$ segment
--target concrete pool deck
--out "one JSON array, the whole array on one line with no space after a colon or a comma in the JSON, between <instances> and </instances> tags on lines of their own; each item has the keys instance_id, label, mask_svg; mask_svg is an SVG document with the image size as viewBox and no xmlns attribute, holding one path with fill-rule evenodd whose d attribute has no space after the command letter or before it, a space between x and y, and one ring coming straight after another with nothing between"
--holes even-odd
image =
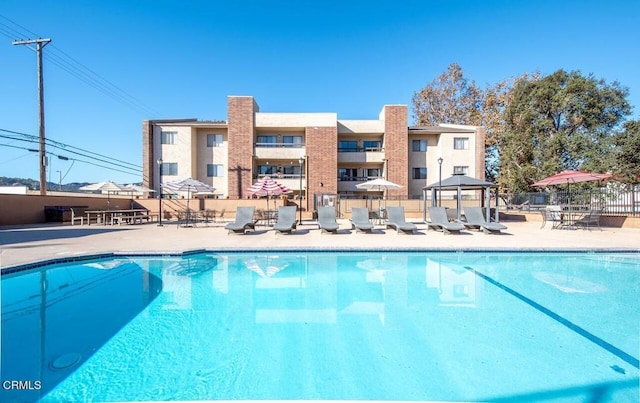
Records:
<instances>
[{"instance_id":1,"label":"concrete pool deck","mask_svg":"<svg viewBox=\"0 0 640 403\"><path fill-rule=\"evenodd\" d=\"M340 229L338 234L322 234L313 220L307 220L291 234L276 234L270 227L256 226L256 231L241 235L228 234L223 223L199 224L195 227L181 228L170 222L161 227L155 223L115 226L92 225L76 226L56 224L0 227L0 268L53 259L112 252L123 253L158 252L179 252L202 249L214 250L243 249L252 250L287 249L427 249L460 250L496 249L505 250L624 250L640 253L640 229L630 228L606 228L590 230L552 230L550 224L540 229L540 222L502 222L509 227L501 234L486 234L474 231L464 231L460 234L447 235L427 229L426 224L417 222L418 230L414 235L403 235L378 224L372 234L353 232L348 220L339 220Z\"/></svg>"}]
</instances>

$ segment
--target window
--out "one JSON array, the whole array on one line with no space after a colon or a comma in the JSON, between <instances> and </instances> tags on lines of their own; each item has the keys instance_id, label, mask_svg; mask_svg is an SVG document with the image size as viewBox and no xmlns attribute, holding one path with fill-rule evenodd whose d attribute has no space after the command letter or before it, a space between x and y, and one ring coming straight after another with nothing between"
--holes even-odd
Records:
<instances>
[{"instance_id":1,"label":"window","mask_svg":"<svg viewBox=\"0 0 640 403\"><path fill-rule=\"evenodd\" d=\"M178 175L178 164L176 163L171 163L163 162L160 168L160 175Z\"/></svg>"},{"instance_id":2,"label":"window","mask_svg":"<svg viewBox=\"0 0 640 403\"><path fill-rule=\"evenodd\" d=\"M221 134L207 134L207 147L219 147L223 144L224 138L225 137Z\"/></svg>"},{"instance_id":3,"label":"window","mask_svg":"<svg viewBox=\"0 0 640 403\"><path fill-rule=\"evenodd\" d=\"M421 167L417 168L413 168L413 174L412 178L415 179L427 179L427 168L425 167Z\"/></svg>"},{"instance_id":4,"label":"window","mask_svg":"<svg viewBox=\"0 0 640 403\"><path fill-rule=\"evenodd\" d=\"M277 140L277 136L273 135L269 135L271 136L258 136L257 138L257 142L256 146L259 147L276 147Z\"/></svg>"},{"instance_id":5,"label":"window","mask_svg":"<svg viewBox=\"0 0 640 403\"><path fill-rule=\"evenodd\" d=\"M381 177L379 168L373 168L371 169L366 169L366 174L368 178L376 178Z\"/></svg>"},{"instance_id":6,"label":"window","mask_svg":"<svg viewBox=\"0 0 640 403\"><path fill-rule=\"evenodd\" d=\"M468 175L469 166L454 166L453 172L454 176L455 174L459 174Z\"/></svg>"},{"instance_id":7,"label":"window","mask_svg":"<svg viewBox=\"0 0 640 403\"><path fill-rule=\"evenodd\" d=\"M259 176L274 175L276 172L277 167L272 165L258 165L257 168L258 174Z\"/></svg>"},{"instance_id":8,"label":"window","mask_svg":"<svg viewBox=\"0 0 640 403\"><path fill-rule=\"evenodd\" d=\"M373 140L366 140L362 142L365 149L365 151L381 151L382 147L381 146L381 141Z\"/></svg>"},{"instance_id":9,"label":"window","mask_svg":"<svg viewBox=\"0 0 640 403\"><path fill-rule=\"evenodd\" d=\"M298 148L302 146L302 136L283 136L283 139L284 147L293 147Z\"/></svg>"},{"instance_id":10,"label":"window","mask_svg":"<svg viewBox=\"0 0 640 403\"><path fill-rule=\"evenodd\" d=\"M428 140L424 139L420 139L418 140L413 140L412 143L412 151L415 152L427 152Z\"/></svg>"},{"instance_id":11,"label":"window","mask_svg":"<svg viewBox=\"0 0 640 403\"><path fill-rule=\"evenodd\" d=\"M469 149L469 138L467 137L458 137L454 138L454 149L459 150L465 150Z\"/></svg>"},{"instance_id":12,"label":"window","mask_svg":"<svg viewBox=\"0 0 640 403\"><path fill-rule=\"evenodd\" d=\"M219 164L207 164L207 176L210 177L222 177L223 175L223 165Z\"/></svg>"},{"instance_id":13,"label":"window","mask_svg":"<svg viewBox=\"0 0 640 403\"><path fill-rule=\"evenodd\" d=\"M162 131L161 134L161 144L176 144L177 132Z\"/></svg>"},{"instance_id":14,"label":"window","mask_svg":"<svg viewBox=\"0 0 640 403\"><path fill-rule=\"evenodd\" d=\"M349 140L350 141L344 140L340 140L339 143L338 148L338 152L357 152L358 150L358 145L357 141L353 141Z\"/></svg>"},{"instance_id":15,"label":"window","mask_svg":"<svg viewBox=\"0 0 640 403\"><path fill-rule=\"evenodd\" d=\"M357 178L357 169L355 168L339 168L338 173L339 176L339 180L344 181L349 181L356 180Z\"/></svg>"}]
</instances>

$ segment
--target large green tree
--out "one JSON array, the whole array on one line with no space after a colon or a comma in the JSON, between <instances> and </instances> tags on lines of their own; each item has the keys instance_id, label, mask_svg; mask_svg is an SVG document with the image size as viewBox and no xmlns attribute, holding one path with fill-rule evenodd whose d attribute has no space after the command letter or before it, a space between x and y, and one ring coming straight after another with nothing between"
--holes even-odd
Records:
<instances>
[{"instance_id":1,"label":"large green tree","mask_svg":"<svg viewBox=\"0 0 640 403\"><path fill-rule=\"evenodd\" d=\"M585 77L578 71L567 72L561 70L540 79L522 80L513 88L510 100L505 110L505 131L498 141L500 168L499 183L502 189L508 189L513 192L530 190L529 185L536 180L564 169L579 169L602 171L611 165L613 154L610 141L616 129L631 112L631 108L626 99L629 91L616 82L609 84L590 75Z\"/></svg>"},{"instance_id":2,"label":"large green tree","mask_svg":"<svg viewBox=\"0 0 640 403\"><path fill-rule=\"evenodd\" d=\"M611 167L611 171L615 173L617 178L625 183L632 184L640 183L640 120L633 120L624 123L624 130L613 137L613 143L615 158Z\"/></svg>"}]
</instances>

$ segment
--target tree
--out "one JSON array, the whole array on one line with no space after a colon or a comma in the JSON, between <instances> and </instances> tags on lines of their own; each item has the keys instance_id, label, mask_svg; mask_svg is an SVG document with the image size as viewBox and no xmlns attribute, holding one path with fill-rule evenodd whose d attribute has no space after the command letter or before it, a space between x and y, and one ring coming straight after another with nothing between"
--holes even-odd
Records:
<instances>
[{"instance_id":1,"label":"tree","mask_svg":"<svg viewBox=\"0 0 640 403\"><path fill-rule=\"evenodd\" d=\"M624 123L624 131L623 131L614 136L613 141L616 158L611 170L615 173L617 178L626 183L631 184L640 183L640 120L635 120Z\"/></svg>"},{"instance_id":2,"label":"tree","mask_svg":"<svg viewBox=\"0 0 640 403\"><path fill-rule=\"evenodd\" d=\"M412 98L414 113L415 124L421 126L444 124L480 125L480 111L482 100L482 92L474 82L469 83L464 77L462 69L458 64L453 63L447 67L447 71L435 78L431 83L415 93Z\"/></svg>"},{"instance_id":3,"label":"tree","mask_svg":"<svg viewBox=\"0 0 640 403\"><path fill-rule=\"evenodd\" d=\"M582 169L601 172L611 165L612 153L609 144L614 131L632 110L627 100L628 90L616 82L609 84L592 76L584 77L579 71L567 72L560 70L538 80L523 80L514 87L512 97L505 111L506 134L499 142L500 175L499 180L500 187L512 191L528 191L530 183L545 176L553 174L563 169Z\"/></svg>"}]
</instances>

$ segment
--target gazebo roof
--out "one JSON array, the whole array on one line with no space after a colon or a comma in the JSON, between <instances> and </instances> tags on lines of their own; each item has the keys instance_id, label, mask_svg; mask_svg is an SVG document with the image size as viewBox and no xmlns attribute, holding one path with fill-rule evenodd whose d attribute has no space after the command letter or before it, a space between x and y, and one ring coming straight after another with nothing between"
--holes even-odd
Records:
<instances>
[{"instance_id":1,"label":"gazebo roof","mask_svg":"<svg viewBox=\"0 0 640 403\"><path fill-rule=\"evenodd\" d=\"M459 188L464 189L481 189L489 187L497 187L496 184L479 179L470 177L465 175L454 175L441 181L443 183L436 182L423 188L423 190L437 189L448 190L455 190Z\"/></svg>"}]
</instances>

